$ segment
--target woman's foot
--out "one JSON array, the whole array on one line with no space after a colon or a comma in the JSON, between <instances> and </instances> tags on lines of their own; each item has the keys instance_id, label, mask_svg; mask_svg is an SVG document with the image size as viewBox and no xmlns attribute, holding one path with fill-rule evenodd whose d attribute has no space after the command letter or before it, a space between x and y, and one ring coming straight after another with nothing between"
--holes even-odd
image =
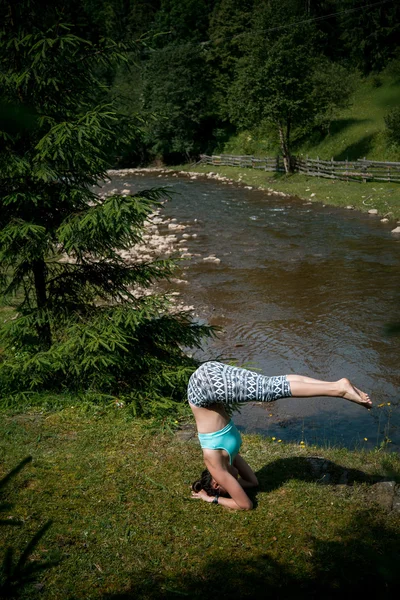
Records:
<instances>
[{"instance_id":1,"label":"woman's foot","mask_svg":"<svg viewBox=\"0 0 400 600\"><path fill-rule=\"evenodd\" d=\"M356 403L367 408L368 409L372 408L372 402L368 394L363 392L351 384L349 380L345 378L338 381L340 388L340 396L348 400Z\"/></svg>"}]
</instances>

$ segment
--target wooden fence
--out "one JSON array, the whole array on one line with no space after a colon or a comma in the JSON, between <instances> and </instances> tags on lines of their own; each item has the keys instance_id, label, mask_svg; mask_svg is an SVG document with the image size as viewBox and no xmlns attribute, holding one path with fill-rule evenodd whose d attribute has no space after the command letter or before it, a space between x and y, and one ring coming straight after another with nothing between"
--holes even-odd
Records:
<instances>
[{"instance_id":1,"label":"wooden fence","mask_svg":"<svg viewBox=\"0 0 400 600\"><path fill-rule=\"evenodd\" d=\"M304 158L292 157L294 171L312 176L351 181L375 181L400 182L400 162L369 161L364 158L356 161L341 161ZM199 162L205 164L251 168L274 172L285 172L282 156L273 157L257 158L251 156L242 156L226 154L208 156L202 154Z\"/></svg>"}]
</instances>

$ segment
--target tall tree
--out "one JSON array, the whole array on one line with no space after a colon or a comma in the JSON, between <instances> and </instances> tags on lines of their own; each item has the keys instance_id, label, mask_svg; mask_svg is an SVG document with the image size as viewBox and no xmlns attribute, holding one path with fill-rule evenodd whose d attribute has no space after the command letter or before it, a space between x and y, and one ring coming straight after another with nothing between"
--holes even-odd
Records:
<instances>
[{"instance_id":1,"label":"tall tree","mask_svg":"<svg viewBox=\"0 0 400 600\"><path fill-rule=\"evenodd\" d=\"M209 81L203 49L197 44L188 43L176 45L171 44L153 52L144 69L143 111L148 121L148 138L154 154L160 156L167 162L178 162L182 160L189 160L191 156L196 155L202 148L204 138L210 134L210 124L212 118L209 114Z\"/></svg>"},{"instance_id":2,"label":"tall tree","mask_svg":"<svg viewBox=\"0 0 400 600\"><path fill-rule=\"evenodd\" d=\"M93 187L106 179L110 161L125 138L131 138L136 123L120 116L111 104L99 103L109 92L100 75L118 60L124 60L127 48L111 38L105 38L80 16L78 27L73 26L72 2L44 3L34 0L1 4L0 65L0 86L3 91L3 103L15 116L13 126L4 122L0 135L0 254L2 299L15 305L16 316L1 328L0 390L3 394L25 389L63 389L90 390L133 400L139 405L145 399L143 411L183 396L184 381L194 364L182 351L180 347L195 345L208 330L191 322L187 315L170 315L166 298L139 292L154 281L170 275L173 265L162 261L126 265L119 252L140 240L143 222L160 196L160 191L144 191L138 195L101 198ZM91 35L82 37L87 28Z\"/></svg>"},{"instance_id":3,"label":"tall tree","mask_svg":"<svg viewBox=\"0 0 400 600\"><path fill-rule=\"evenodd\" d=\"M231 118L239 127L247 128L256 126L263 122L267 122L275 128L278 135L286 172L290 172L293 166L291 160L293 139L297 135L303 135L305 131L315 124L325 122L334 114L334 108L347 102L351 88L342 84L340 94L336 92L337 80L345 81L345 70L340 67L335 67L321 57L318 34L313 23L304 18L303 3L299 0L286 0L285 4L277 0L271 0L256 8L252 31L244 37L245 54L238 62L236 77L229 94L229 102ZM322 70L327 76L318 72Z\"/></svg>"},{"instance_id":4,"label":"tall tree","mask_svg":"<svg viewBox=\"0 0 400 600\"><path fill-rule=\"evenodd\" d=\"M207 46L207 60L211 68L213 102L220 117L225 121L229 121L229 110L227 98L227 91L233 82L238 59L242 57L244 52L242 35L247 32L251 24L254 0L220 0L216 5L210 18L209 36L210 40Z\"/></svg>"},{"instance_id":5,"label":"tall tree","mask_svg":"<svg viewBox=\"0 0 400 600\"><path fill-rule=\"evenodd\" d=\"M311 23L296 24L304 15L300 2L296 0L287 0L284 4L276 0L272 0L256 7L251 31L243 39L245 54L239 62L235 81L231 88L229 97L231 118L241 127L250 127L265 121L272 123L277 130L286 171L291 171L291 145L294 128L302 126L309 121L311 108L310 103L310 79L314 60L316 33Z\"/></svg>"}]
</instances>

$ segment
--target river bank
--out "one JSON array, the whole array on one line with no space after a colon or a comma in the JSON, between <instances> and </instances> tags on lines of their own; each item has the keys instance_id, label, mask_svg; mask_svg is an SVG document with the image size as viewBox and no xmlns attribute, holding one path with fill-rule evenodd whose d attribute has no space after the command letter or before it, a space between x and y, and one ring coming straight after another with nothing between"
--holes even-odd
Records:
<instances>
[{"instance_id":1,"label":"river bank","mask_svg":"<svg viewBox=\"0 0 400 600\"><path fill-rule=\"evenodd\" d=\"M389 488L400 481L400 458L394 454L319 448L302 444L289 444L244 434L243 455L256 472L261 486L254 496L256 507L252 512L233 512L199 501L191 500L189 486L203 468L197 438L153 430L151 422L139 422L129 417L124 409L87 411L75 406L57 412L3 413L0 425L1 453L0 478L4 478L28 456L33 458L2 483L1 496L3 522L15 525L1 528L4 548L13 548L15 562L32 538L47 522L49 527L31 548L23 567L35 572L31 580L23 582L24 568L14 588L21 600L71 598L107 600L175 598L180 595L198 599L210 596L244 598L284 597L308 598L370 592L375 597L393 598L399 584L398 561L400 557L400 510Z\"/></svg>"},{"instance_id":2,"label":"river bank","mask_svg":"<svg viewBox=\"0 0 400 600\"><path fill-rule=\"evenodd\" d=\"M371 182L363 183L339 181L294 174L289 176L250 169L207 165L179 165L174 167L139 169L115 171L109 173L125 172L129 171L144 174L158 172L160 176L173 172L180 176L197 177L202 176L216 179L227 185L234 182L254 189L265 190L266 194L277 193L287 196L296 196L310 202L315 202L364 212L377 211L376 214L371 214L371 218L387 219L396 229L400 224L400 185L386 182Z\"/></svg>"}]
</instances>

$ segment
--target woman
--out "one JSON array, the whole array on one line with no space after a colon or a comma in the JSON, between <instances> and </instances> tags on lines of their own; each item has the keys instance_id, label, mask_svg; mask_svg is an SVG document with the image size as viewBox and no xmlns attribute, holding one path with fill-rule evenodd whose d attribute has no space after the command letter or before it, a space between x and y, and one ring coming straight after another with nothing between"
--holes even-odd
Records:
<instances>
[{"instance_id":1,"label":"woman","mask_svg":"<svg viewBox=\"0 0 400 600\"><path fill-rule=\"evenodd\" d=\"M273 401L285 397L305 397L324 396L341 397L370 409L373 406L369 396L352 385L348 379L341 379L335 382L327 382L297 375L266 377L245 369L230 366L217 362L206 362L195 371L190 378L188 388L188 400L196 421L199 439L207 469L203 471L201 479L195 482L192 487L192 497L236 510L250 510L253 504L244 489L258 486L257 478L247 463L239 454L241 443L241 436L225 410L225 405L254 401Z\"/></svg>"}]
</instances>

